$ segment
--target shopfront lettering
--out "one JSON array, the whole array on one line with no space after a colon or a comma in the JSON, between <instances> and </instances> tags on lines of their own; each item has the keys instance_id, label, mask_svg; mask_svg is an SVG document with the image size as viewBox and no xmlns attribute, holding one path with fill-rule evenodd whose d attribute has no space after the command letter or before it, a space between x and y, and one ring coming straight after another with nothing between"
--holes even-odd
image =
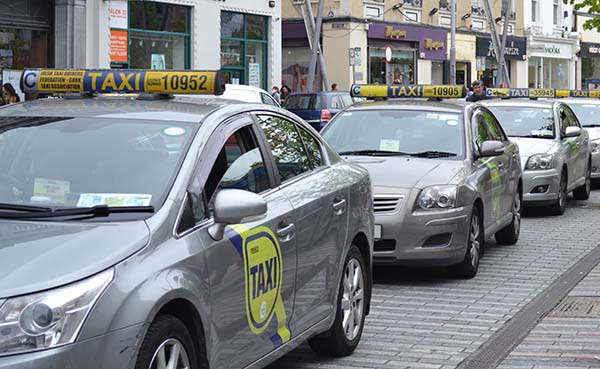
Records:
<instances>
[{"instance_id":1,"label":"shopfront lettering","mask_svg":"<svg viewBox=\"0 0 600 369\"><path fill-rule=\"evenodd\" d=\"M561 54L561 52L560 48L554 45L544 45L544 52L551 54Z\"/></svg>"},{"instance_id":2,"label":"shopfront lettering","mask_svg":"<svg viewBox=\"0 0 600 369\"><path fill-rule=\"evenodd\" d=\"M430 38L425 38L425 43L424 45L425 49L430 50L437 50L444 49L444 42L434 41Z\"/></svg>"},{"instance_id":3,"label":"shopfront lettering","mask_svg":"<svg viewBox=\"0 0 600 369\"><path fill-rule=\"evenodd\" d=\"M588 52L591 54L599 54L600 52L600 47L595 46L591 46L588 48Z\"/></svg>"},{"instance_id":4,"label":"shopfront lettering","mask_svg":"<svg viewBox=\"0 0 600 369\"><path fill-rule=\"evenodd\" d=\"M398 30L391 26L386 26L385 29L385 37L391 39L400 39L405 38L407 34L405 30Z\"/></svg>"}]
</instances>

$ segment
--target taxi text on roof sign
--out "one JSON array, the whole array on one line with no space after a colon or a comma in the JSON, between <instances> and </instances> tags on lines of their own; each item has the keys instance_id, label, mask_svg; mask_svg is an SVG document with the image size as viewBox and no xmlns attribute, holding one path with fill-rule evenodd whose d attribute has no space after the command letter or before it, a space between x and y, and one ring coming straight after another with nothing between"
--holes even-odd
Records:
<instances>
[{"instance_id":1,"label":"taxi text on roof sign","mask_svg":"<svg viewBox=\"0 0 600 369\"><path fill-rule=\"evenodd\" d=\"M486 95L490 97L509 98L562 98L571 97L594 98L600 98L600 91L574 90L552 89L530 88L488 88L486 91Z\"/></svg>"},{"instance_id":2,"label":"taxi text on roof sign","mask_svg":"<svg viewBox=\"0 0 600 369\"><path fill-rule=\"evenodd\" d=\"M71 70L49 69L27 69L22 72L20 84L22 91L26 93L151 93L178 94L211 94L218 95L223 93L224 87L221 71L190 71L120 70Z\"/></svg>"},{"instance_id":3,"label":"taxi text on roof sign","mask_svg":"<svg viewBox=\"0 0 600 369\"><path fill-rule=\"evenodd\" d=\"M457 85L392 85L388 86L384 85L352 85L350 93L354 97L369 97L392 98L461 98L466 96L466 90L463 86Z\"/></svg>"}]
</instances>

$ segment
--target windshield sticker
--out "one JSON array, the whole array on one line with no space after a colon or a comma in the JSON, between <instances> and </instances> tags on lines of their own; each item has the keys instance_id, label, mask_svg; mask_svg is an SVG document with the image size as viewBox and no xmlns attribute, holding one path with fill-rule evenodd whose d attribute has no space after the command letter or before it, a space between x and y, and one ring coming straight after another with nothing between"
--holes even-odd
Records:
<instances>
[{"instance_id":1,"label":"windshield sticker","mask_svg":"<svg viewBox=\"0 0 600 369\"><path fill-rule=\"evenodd\" d=\"M89 193L85 194L81 194L76 207L91 207L101 205L106 205L112 207L121 207L144 206L149 206L152 198L152 196L148 194L126 194L94 193Z\"/></svg>"},{"instance_id":2,"label":"windshield sticker","mask_svg":"<svg viewBox=\"0 0 600 369\"><path fill-rule=\"evenodd\" d=\"M38 202L62 204L66 202L67 195L70 193L70 182L66 181L48 179L44 178L35 178L34 185L33 195L31 199L32 202Z\"/></svg>"},{"instance_id":3,"label":"windshield sticker","mask_svg":"<svg viewBox=\"0 0 600 369\"><path fill-rule=\"evenodd\" d=\"M553 132L550 130L532 130L531 133L531 135L536 136L553 136Z\"/></svg>"},{"instance_id":4,"label":"windshield sticker","mask_svg":"<svg viewBox=\"0 0 600 369\"><path fill-rule=\"evenodd\" d=\"M187 132L186 131L184 128L178 127L169 127L164 129L163 130L163 134L174 137L183 135Z\"/></svg>"},{"instance_id":5,"label":"windshield sticker","mask_svg":"<svg viewBox=\"0 0 600 369\"><path fill-rule=\"evenodd\" d=\"M543 109L543 111L542 109L543 113L549 113L552 111L549 109Z\"/></svg>"},{"instance_id":6,"label":"windshield sticker","mask_svg":"<svg viewBox=\"0 0 600 369\"><path fill-rule=\"evenodd\" d=\"M347 112L343 113L343 116L352 116L352 113L350 112Z\"/></svg>"},{"instance_id":7,"label":"windshield sticker","mask_svg":"<svg viewBox=\"0 0 600 369\"><path fill-rule=\"evenodd\" d=\"M439 114L435 113L427 113L426 115L426 119L429 120L436 120L440 119L440 118Z\"/></svg>"},{"instance_id":8,"label":"windshield sticker","mask_svg":"<svg viewBox=\"0 0 600 369\"><path fill-rule=\"evenodd\" d=\"M521 123L523 120L519 118L520 119L515 119L514 122L517 123Z\"/></svg>"},{"instance_id":9,"label":"windshield sticker","mask_svg":"<svg viewBox=\"0 0 600 369\"><path fill-rule=\"evenodd\" d=\"M400 142L399 140L385 139L381 139L380 141L380 145L379 150L384 151L399 151L400 147Z\"/></svg>"},{"instance_id":10,"label":"windshield sticker","mask_svg":"<svg viewBox=\"0 0 600 369\"><path fill-rule=\"evenodd\" d=\"M447 120L446 123L448 126L456 126L458 125L458 121L456 120Z\"/></svg>"}]
</instances>

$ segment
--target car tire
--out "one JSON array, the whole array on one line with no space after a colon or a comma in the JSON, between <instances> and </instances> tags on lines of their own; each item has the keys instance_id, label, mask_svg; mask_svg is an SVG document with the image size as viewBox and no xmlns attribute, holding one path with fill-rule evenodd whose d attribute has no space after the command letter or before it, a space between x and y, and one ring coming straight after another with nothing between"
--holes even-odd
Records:
<instances>
[{"instance_id":1,"label":"car tire","mask_svg":"<svg viewBox=\"0 0 600 369\"><path fill-rule=\"evenodd\" d=\"M468 238L465 256L462 262L453 267L453 273L458 277L466 279L470 279L476 276L478 270L480 258L483 252L485 241L483 225L480 209L476 207L473 207L469 223Z\"/></svg>"},{"instance_id":2,"label":"car tire","mask_svg":"<svg viewBox=\"0 0 600 369\"><path fill-rule=\"evenodd\" d=\"M573 194L576 200L588 200L591 192L591 165L588 163L586 171L585 184L573 190Z\"/></svg>"},{"instance_id":3,"label":"car tire","mask_svg":"<svg viewBox=\"0 0 600 369\"><path fill-rule=\"evenodd\" d=\"M367 294L369 290L367 272L362 254L354 244L350 249L345 261L338 296L335 321L329 330L309 339L309 344L313 351L320 355L337 357L350 355L359 343L362 334L367 307Z\"/></svg>"},{"instance_id":4,"label":"car tire","mask_svg":"<svg viewBox=\"0 0 600 369\"><path fill-rule=\"evenodd\" d=\"M559 189L558 197L554 205L550 206L550 211L555 215L563 215L566 209L567 195L568 197L567 190L567 176L564 170L561 175Z\"/></svg>"},{"instance_id":5,"label":"car tire","mask_svg":"<svg viewBox=\"0 0 600 369\"><path fill-rule=\"evenodd\" d=\"M163 360L164 367L170 367L171 361L178 363L173 368L179 369L184 368L195 369L199 369L195 346L191 335L182 321L171 315L159 315L150 326L147 332L138 354L135 369L148 369L161 366L156 364ZM170 357L174 350L178 350L177 356Z\"/></svg>"},{"instance_id":6,"label":"car tire","mask_svg":"<svg viewBox=\"0 0 600 369\"><path fill-rule=\"evenodd\" d=\"M495 239L498 244L503 245L513 245L517 243L520 235L520 229L522 213L522 199L521 192L519 189L515 194L513 203L512 212L513 216L510 224L499 231L495 235Z\"/></svg>"}]
</instances>

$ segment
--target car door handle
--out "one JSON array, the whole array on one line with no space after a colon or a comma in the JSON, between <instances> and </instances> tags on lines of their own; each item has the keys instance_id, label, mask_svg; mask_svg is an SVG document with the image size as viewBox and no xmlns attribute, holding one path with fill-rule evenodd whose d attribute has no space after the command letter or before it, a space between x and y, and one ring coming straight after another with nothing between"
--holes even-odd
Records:
<instances>
[{"instance_id":1,"label":"car door handle","mask_svg":"<svg viewBox=\"0 0 600 369\"><path fill-rule=\"evenodd\" d=\"M346 203L347 203L345 199L340 199L342 200L336 199L333 204L333 208L335 216L336 215L341 215L345 213L346 209Z\"/></svg>"},{"instance_id":2,"label":"car door handle","mask_svg":"<svg viewBox=\"0 0 600 369\"><path fill-rule=\"evenodd\" d=\"M277 233L278 238L283 242L287 242L293 239L295 235L295 226L292 222L291 224L280 223L279 227L276 233Z\"/></svg>"}]
</instances>

